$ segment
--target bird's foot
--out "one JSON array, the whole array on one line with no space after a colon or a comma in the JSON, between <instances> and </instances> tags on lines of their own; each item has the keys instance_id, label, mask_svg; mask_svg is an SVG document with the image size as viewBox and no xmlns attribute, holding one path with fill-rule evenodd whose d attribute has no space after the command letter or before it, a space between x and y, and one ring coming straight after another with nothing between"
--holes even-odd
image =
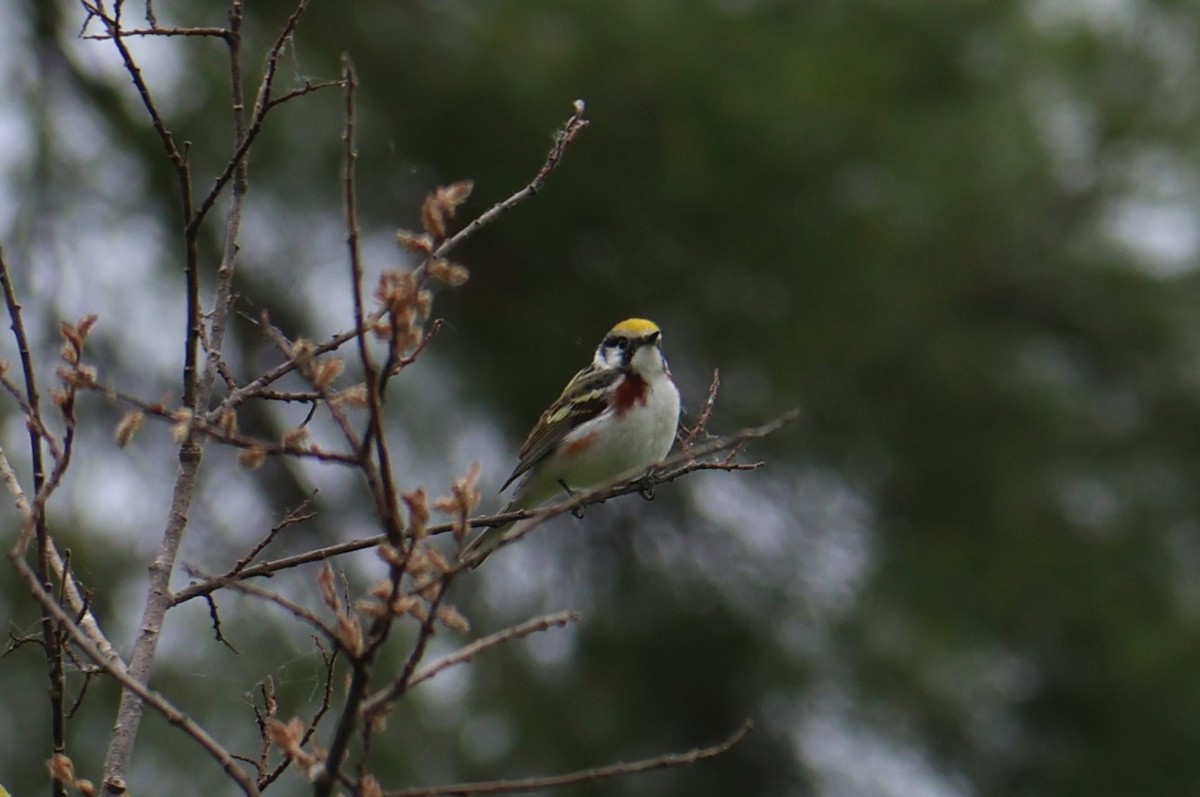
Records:
<instances>
[{"instance_id":1,"label":"bird's foot","mask_svg":"<svg viewBox=\"0 0 1200 797\"><path fill-rule=\"evenodd\" d=\"M569 498L573 498L576 494L565 481L560 479L558 483L563 489ZM572 515L578 519L582 519L584 516L584 506L580 505L570 509Z\"/></svg>"}]
</instances>

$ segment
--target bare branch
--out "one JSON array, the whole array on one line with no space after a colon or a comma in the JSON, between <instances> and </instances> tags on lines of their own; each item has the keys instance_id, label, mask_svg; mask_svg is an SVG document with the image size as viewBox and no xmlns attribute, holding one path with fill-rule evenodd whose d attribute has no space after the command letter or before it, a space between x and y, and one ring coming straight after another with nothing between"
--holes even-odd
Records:
<instances>
[{"instance_id":1,"label":"bare branch","mask_svg":"<svg viewBox=\"0 0 1200 797\"><path fill-rule=\"evenodd\" d=\"M36 379L28 338L24 326L21 310L3 253L0 248L0 283L20 358L25 382L24 400L31 461L33 468L33 500L26 503L28 514L12 551L12 556L19 556L23 565L30 530L35 534L37 542L37 559L36 576L39 588L50 593L51 549L52 542L45 523L45 504L61 479L69 461L70 443L73 437L73 412L74 388L70 388L71 406L64 405L63 411L68 427L63 453L54 452L55 465L50 476L46 476L43 455L43 437L52 442L53 438L44 430ZM50 682L51 734L54 755L64 755L66 750L65 678L59 632L50 613L42 609L42 643ZM5 478L13 485L19 484L6 460ZM65 794L65 786L55 779L52 789L55 796Z\"/></svg>"},{"instance_id":2,"label":"bare branch","mask_svg":"<svg viewBox=\"0 0 1200 797\"><path fill-rule=\"evenodd\" d=\"M118 36L127 37L202 37L228 39L229 31L224 28L200 27L191 27L189 28L147 28L125 29L120 32ZM92 40L107 41L117 37L112 33L101 33L97 34L86 34L79 37L85 40Z\"/></svg>"},{"instance_id":3,"label":"bare branch","mask_svg":"<svg viewBox=\"0 0 1200 797\"><path fill-rule=\"evenodd\" d=\"M182 730L202 747L238 785L247 797L258 797L259 790L226 749L186 714L178 709L161 695L145 686L124 669L112 665L107 658L75 624L50 593L43 589L37 577L22 557L10 551L9 558L33 595L84 654L118 682L125 690L136 695L142 704L149 705L171 723ZM105 789L125 790L123 776L119 782L105 783Z\"/></svg>"},{"instance_id":4,"label":"bare branch","mask_svg":"<svg viewBox=\"0 0 1200 797\"><path fill-rule=\"evenodd\" d=\"M508 642L556 627L562 627L579 620L582 615L572 609L534 618L484 637L436 661L414 674L404 682L401 678L394 679L391 684L363 701L362 714L368 719L400 694L451 667L472 661L480 653Z\"/></svg>"},{"instance_id":5,"label":"bare branch","mask_svg":"<svg viewBox=\"0 0 1200 797\"><path fill-rule=\"evenodd\" d=\"M749 441L768 436L797 418L799 413L793 410L762 426L744 429L733 435L714 439L703 445L670 457L650 474L635 481L578 494L569 500L541 508L474 517L466 523L471 528L488 528L539 517L539 522L572 511L578 507L599 503L631 493L641 493L646 489L669 483L696 471L709 470L733 471L758 469L762 464L704 461L703 457L730 450ZM335 544L247 567L236 575L236 580L265 577L279 571L375 547L386 541L386 535L380 534ZM217 580L191 585L175 593L174 601L177 605L222 587L227 581ZM455 523L430 525L425 532L431 536L453 532Z\"/></svg>"},{"instance_id":6,"label":"bare branch","mask_svg":"<svg viewBox=\"0 0 1200 797\"><path fill-rule=\"evenodd\" d=\"M704 461L704 458L724 451L736 452L745 442L767 436L797 419L800 413L794 409L761 426L744 429L733 435L717 439L669 457L640 479L576 494L566 500L551 504L528 513L530 522L516 525L499 543L497 547L508 545L522 538L549 519L594 503L600 503L614 497L634 492L645 493L660 484L667 483L695 470L737 470L756 469L758 465L739 465L727 457L723 462ZM475 563L469 557L460 562L460 566L470 566Z\"/></svg>"},{"instance_id":7,"label":"bare branch","mask_svg":"<svg viewBox=\"0 0 1200 797\"><path fill-rule=\"evenodd\" d=\"M386 441L383 434L382 399L379 393L380 375L371 358L366 335L362 333L357 339L359 358L365 376L368 407L368 428L361 445L374 444L375 462L363 458L363 473L371 489L379 519L396 548L401 545L399 512ZM343 57L343 78L345 89L343 201L345 206L346 238L350 270L355 328L364 330L366 322L362 292L363 273L359 245L356 186L355 99L358 78L348 57ZM331 760L336 751L331 749Z\"/></svg>"},{"instance_id":8,"label":"bare branch","mask_svg":"<svg viewBox=\"0 0 1200 797\"><path fill-rule=\"evenodd\" d=\"M240 654L239 650L224 636L220 619L219 611L212 594L205 596L216 641L226 646L229 650L235 654Z\"/></svg>"},{"instance_id":9,"label":"bare branch","mask_svg":"<svg viewBox=\"0 0 1200 797\"><path fill-rule=\"evenodd\" d=\"M683 450L689 450L699 436L707 432L707 425L713 414L716 398L720 385L720 378L719 369L714 369L713 374L702 411L692 427L685 427L681 425L679 439Z\"/></svg>"},{"instance_id":10,"label":"bare branch","mask_svg":"<svg viewBox=\"0 0 1200 797\"><path fill-rule=\"evenodd\" d=\"M157 556L151 566L147 597L128 669L131 679L143 685L149 682L164 617L172 603L169 583L186 528L202 456L203 438L197 433L195 420L209 404L219 368L225 331L232 303L234 277L247 185L245 158L239 161L234 171L232 194L226 218L221 260L217 269L212 310L206 338L208 349L207 365L202 376L195 373L195 359L203 327L199 312L198 228L192 225L190 170L166 129L141 78L140 71L120 37L120 20L106 18L106 24L138 89L179 177L184 212L188 310L188 327L185 353L184 404L192 413L187 434L179 449L179 464L167 520ZM122 693L116 721L105 759L103 789L109 796L122 793L142 713L142 703L136 690L126 688ZM246 132L241 53L242 4L235 0L231 6L228 45L235 152L244 144Z\"/></svg>"},{"instance_id":11,"label":"bare branch","mask_svg":"<svg viewBox=\"0 0 1200 797\"><path fill-rule=\"evenodd\" d=\"M387 792L384 797L440 797L494 794L508 794L546 790L587 782L592 782L655 770L687 766L723 754L742 741L753 728L753 723L747 720L739 730L720 743L707 747L694 749L685 753L673 753L633 762L619 763L558 775L462 784L423 788L412 788Z\"/></svg>"}]
</instances>

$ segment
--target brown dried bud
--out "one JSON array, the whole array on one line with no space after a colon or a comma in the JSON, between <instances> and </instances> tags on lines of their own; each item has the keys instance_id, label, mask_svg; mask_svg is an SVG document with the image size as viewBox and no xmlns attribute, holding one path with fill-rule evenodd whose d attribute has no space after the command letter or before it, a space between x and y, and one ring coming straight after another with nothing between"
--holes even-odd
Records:
<instances>
[{"instance_id":1,"label":"brown dried bud","mask_svg":"<svg viewBox=\"0 0 1200 797\"><path fill-rule=\"evenodd\" d=\"M228 437L234 436L237 432L237 415L235 410L231 408L227 408L221 412L218 425L222 432Z\"/></svg>"},{"instance_id":2,"label":"brown dried bud","mask_svg":"<svg viewBox=\"0 0 1200 797\"><path fill-rule=\"evenodd\" d=\"M390 581L385 580L376 583L369 588L368 593L381 601L387 601L393 594L394 589Z\"/></svg>"},{"instance_id":3,"label":"brown dried bud","mask_svg":"<svg viewBox=\"0 0 1200 797\"><path fill-rule=\"evenodd\" d=\"M256 445L240 450L237 456L237 461L241 466L250 470L255 470L261 467L266 461L268 454L268 450L264 447Z\"/></svg>"},{"instance_id":4,"label":"brown dried bud","mask_svg":"<svg viewBox=\"0 0 1200 797\"><path fill-rule=\"evenodd\" d=\"M373 707L367 718L372 730L376 732L383 732L386 728L388 715L392 712L394 706L391 702L387 702L380 705Z\"/></svg>"},{"instance_id":5,"label":"brown dried bud","mask_svg":"<svg viewBox=\"0 0 1200 797\"><path fill-rule=\"evenodd\" d=\"M402 601L398 599L394 605L394 610L397 615L403 613L413 617L420 622L425 622L428 618L428 612L424 603L413 597L407 595L403 601L403 611L400 611L400 605Z\"/></svg>"},{"instance_id":6,"label":"brown dried bud","mask_svg":"<svg viewBox=\"0 0 1200 797\"><path fill-rule=\"evenodd\" d=\"M117 425L114 432L114 438L117 445L123 449L140 429L145 417L143 411L139 409L132 409L123 416Z\"/></svg>"},{"instance_id":7,"label":"brown dried bud","mask_svg":"<svg viewBox=\"0 0 1200 797\"><path fill-rule=\"evenodd\" d=\"M438 198L436 194L429 194L423 202L421 209L421 221L423 229L436 240L445 237L446 229L445 225L446 219L445 206Z\"/></svg>"},{"instance_id":8,"label":"brown dried bud","mask_svg":"<svg viewBox=\"0 0 1200 797\"><path fill-rule=\"evenodd\" d=\"M399 595L391 603L390 609L392 614L396 616L402 616L410 614L419 602L415 597L406 595Z\"/></svg>"},{"instance_id":9,"label":"brown dried bud","mask_svg":"<svg viewBox=\"0 0 1200 797\"><path fill-rule=\"evenodd\" d=\"M331 358L313 364L311 378L313 385L319 390L324 390L344 371L345 361L341 358Z\"/></svg>"},{"instance_id":10,"label":"brown dried bud","mask_svg":"<svg viewBox=\"0 0 1200 797\"><path fill-rule=\"evenodd\" d=\"M401 497L409 512L409 523L406 532L417 539L422 539L425 535L426 528L430 515L424 488L419 488L411 492L402 494Z\"/></svg>"},{"instance_id":11,"label":"brown dried bud","mask_svg":"<svg viewBox=\"0 0 1200 797\"><path fill-rule=\"evenodd\" d=\"M264 723L264 729L269 740L289 758L307 770L311 769L317 762L316 758L303 750L300 745L304 734L304 725L298 718L294 717L286 724L270 716Z\"/></svg>"},{"instance_id":12,"label":"brown dried bud","mask_svg":"<svg viewBox=\"0 0 1200 797\"><path fill-rule=\"evenodd\" d=\"M190 409L185 408L181 408L171 412L171 416L174 422L171 427L171 434L174 441L178 444L183 444L187 439L189 434L192 418L192 413Z\"/></svg>"},{"instance_id":13,"label":"brown dried bud","mask_svg":"<svg viewBox=\"0 0 1200 797\"><path fill-rule=\"evenodd\" d=\"M323 601L329 609L335 613L340 613L340 603L336 594L334 582L334 574L330 565L326 562L318 573L318 584Z\"/></svg>"},{"instance_id":14,"label":"brown dried bud","mask_svg":"<svg viewBox=\"0 0 1200 797\"><path fill-rule=\"evenodd\" d=\"M427 255L433 251L434 245L434 240L427 234L419 234L406 230L398 230L396 234L398 243L405 249L411 252Z\"/></svg>"},{"instance_id":15,"label":"brown dried bud","mask_svg":"<svg viewBox=\"0 0 1200 797\"><path fill-rule=\"evenodd\" d=\"M354 607L356 612L363 616L375 618L382 617L387 613L382 603L375 601L364 600L360 599L355 602Z\"/></svg>"},{"instance_id":16,"label":"brown dried bud","mask_svg":"<svg viewBox=\"0 0 1200 797\"><path fill-rule=\"evenodd\" d=\"M404 557L402 553L389 543L383 541L376 549L377 556L386 563L393 567L399 567L404 565ZM384 584L390 590L390 586L385 581Z\"/></svg>"},{"instance_id":17,"label":"brown dried bud","mask_svg":"<svg viewBox=\"0 0 1200 797\"><path fill-rule=\"evenodd\" d=\"M336 406L361 407L366 407L368 403L367 398L367 392L365 383L360 383L338 392L333 395L331 401Z\"/></svg>"},{"instance_id":18,"label":"brown dried bud","mask_svg":"<svg viewBox=\"0 0 1200 797\"><path fill-rule=\"evenodd\" d=\"M59 327L60 334L65 341L60 349L60 356L71 365L76 365L80 360L84 344L91 328L97 320L97 315L89 314L80 319L76 325L72 325L66 322L60 322Z\"/></svg>"},{"instance_id":19,"label":"brown dried bud","mask_svg":"<svg viewBox=\"0 0 1200 797\"><path fill-rule=\"evenodd\" d=\"M358 793L359 797L383 797L383 791L378 781L372 775L367 775L360 780L358 788Z\"/></svg>"},{"instance_id":20,"label":"brown dried bud","mask_svg":"<svg viewBox=\"0 0 1200 797\"><path fill-rule=\"evenodd\" d=\"M282 443L285 448L292 449L298 448L308 439L309 431L307 427L302 426L285 430L282 437Z\"/></svg>"},{"instance_id":21,"label":"brown dried bud","mask_svg":"<svg viewBox=\"0 0 1200 797\"><path fill-rule=\"evenodd\" d=\"M481 464L477 461L471 463L466 474L455 481L452 489L459 500L464 512L469 512L477 506L481 499L481 492L478 487L478 481L481 474Z\"/></svg>"},{"instance_id":22,"label":"brown dried bud","mask_svg":"<svg viewBox=\"0 0 1200 797\"><path fill-rule=\"evenodd\" d=\"M426 544L423 548L428 566L441 573L445 573L449 571L451 567L449 562L440 551Z\"/></svg>"},{"instance_id":23,"label":"brown dried bud","mask_svg":"<svg viewBox=\"0 0 1200 797\"><path fill-rule=\"evenodd\" d=\"M86 314L78 321L75 328L81 345L87 338L91 329L99 318L96 314Z\"/></svg>"},{"instance_id":24,"label":"brown dried bud","mask_svg":"<svg viewBox=\"0 0 1200 797\"><path fill-rule=\"evenodd\" d=\"M377 340L390 340L392 333L392 323L386 318L380 318L370 324L371 331Z\"/></svg>"},{"instance_id":25,"label":"brown dried bud","mask_svg":"<svg viewBox=\"0 0 1200 797\"><path fill-rule=\"evenodd\" d=\"M47 762L47 767L52 779L69 785L73 784L75 780L75 773L73 763L67 756L56 752Z\"/></svg>"},{"instance_id":26,"label":"brown dried bud","mask_svg":"<svg viewBox=\"0 0 1200 797\"><path fill-rule=\"evenodd\" d=\"M74 373L77 379L76 387L81 387L94 385L96 381L98 373L96 367L92 366L82 365L75 369Z\"/></svg>"},{"instance_id":27,"label":"brown dried bud","mask_svg":"<svg viewBox=\"0 0 1200 797\"><path fill-rule=\"evenodd\" d=\"M448 210L451 217L460 205L464 203L471 194L474 186L473 180L463 180L438 189L437 194Z\"/></svg>"},{"instance_id":28,"label":"brown dried bud","mask_svg":"<svg viewBox=\"0 0 1200 797\"><path fill-rule=\"evenodd\" d=\"M454 607L445 606L438 609L437 614L437 619L445 626L450 629L459 633L467 633L470 629L470 625L466 618Z\"/></svg>"},{"instance_id":29,"label":"brown dried bud","mask_svg":"<svg viewBox=\"0 0 1200 797\"><path fill-rule=\"evenodd\" d=\"M356 657L362 654L363 647L363 635L361 627L357 620L344 614L339 614L337 618L337 632L338 640L351 656Z\"/></svg>"},{"instance_id":30,"label":"brown dried bud","mask_svg":"<svg viewBox=\"0 0 1200 797\"><path fill-rule=\"evenodd\" d=\"M299 365L305 364L311 360L314 354L316 347L312 342L302 338L293 342L290 348L289 353L290 358Z\"/></svg>"},{"instance_id":31,"label":"brown dried bud","mask_svg":"<svg viewBox=\"0 0 1200 797\"><path fill-rule=\"evenodd\" d=\"M418 294L416 301L416 307L417 311L423 320L428 320L431 314L433 301L433 295L431 291L423 289Z\"/></svg>"},{"instance_id":32,"label":"brown dried bud","mask_svg":"<svg viewBox=\"0 0 1200 797\"><path fill-rule=\"evenodd\" d=\"M414 587L414 591L427 601L431 603L436 600L443 587L437 578L432 578L419 583Z\"/></svg>"},{"instance_id":33,"label":"brown dried bud","mask_svg":"<svg viewBox=\"0 0 1200 797\"><path fill-rule=\"evenodd\" d=\"M428 272L430 278L452 287L460 287L468 281L470 273L466 267L456 264L442 258L435 258L429 263Z\"/></svg>"}]
</instances>

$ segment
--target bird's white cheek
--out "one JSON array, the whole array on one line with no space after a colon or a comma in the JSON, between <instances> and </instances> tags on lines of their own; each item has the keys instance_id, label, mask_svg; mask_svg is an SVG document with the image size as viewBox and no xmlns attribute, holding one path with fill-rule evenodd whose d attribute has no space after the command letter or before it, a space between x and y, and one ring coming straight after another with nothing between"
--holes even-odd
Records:
<instances>
[{"instance_id":1,"label":"bird's white cheek","mask_svg":"<svg viewBox=\"0 0 1200 797\"><path fill-rule=\"evenodd\" d=\"M638 371L648 374L661 372L665 370L664 362L656 346L644 346L635 352L631 363L633 368Z\"/></svg>"}]
</instances>

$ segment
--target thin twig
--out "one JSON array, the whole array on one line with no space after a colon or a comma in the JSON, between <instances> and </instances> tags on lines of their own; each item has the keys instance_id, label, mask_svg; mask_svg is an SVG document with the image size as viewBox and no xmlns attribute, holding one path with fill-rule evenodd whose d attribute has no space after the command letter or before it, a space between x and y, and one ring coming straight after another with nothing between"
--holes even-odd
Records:
<instances>
[{"instance_id":1,"label":"thin twig","mask_svg":"<svg viewBox=\"0 0 1200 797\"><path fill-rule=\"evenodd\" d=\"M276 605L291 613L294 617L305 622L323 634L336 646L341 647L336 631L328 625L312 611L289 599L277 593L240 582L204 574L204 572L189 568L189 575L215 581L224 581L222 586Z\"/></svg>"},{"instance_id":2,"label":"thin twig","mask_svg":"<svg viewBox=\"0 0 1200 797\"><path fill-rule=\"evenodd\" d=\"M40 403L29 343L23 322L21 310L2 249L0 249L0 280L10 320L10 327L16 340L25 383L25 404L27 408L27 430L33 474L33 494L28 521L32 522L37 543L37 579L42 590L50 592L51 550L52 541L46 528L44 505L66 466L64 458L56 455L55 471L60 475L47 482L43 457L43 424L40 412ZM52 750L55 755L65 755L66 739L65 678L59 632L50 613L42 609L42 647L46 659L50 698ZM56 797L65 794L65 786L56 779L52 787L52 794ZM22 560L25 554L22 534L13 550L19 549ZM71 423L68 434L74 429Z\"/></svg>"},{"instance_id":3,"label":"thin twig","mask_svg":"<svg viewBox=\"0 0 1200 797\"><path fill-rule=\"evenodd\" d=\"M209 412L205 420L210 423L215 423L224 411L236 408L249 399L260 396L266 388L299 368L297 361L290 357L284 361L235 391L226 396L219 406ZM336 350L358 336L367 332L370 325L383 316L380 312L370 314L366 323L361 327L337 333L324 343L316 344L311 352L311 356L319 356Z\"/></svg>"},{"instance_id":4,"label":"thin twig","mask_svg":"<svg viewBox=\"0 0 1200 797\"><path fill-rule=\"evenodd\" d=\"M380 374L371 358L366 333L357 337L359 358L365 377L368 406L368 427L362 445L374 444L375 461L373 466L365 458L363 470L376 503L377 514L393 544L399 549L402 541L397 499L391 473L390 460L382 428L383 424L381 398L379 394ZM357 152L355 142L355 99L357 87L357 75L348 57L343 57L343 80L345 84L345 108L343 197L346 220L346 239L350 269L355 328L365 329L366 318L362 292L363 271L359 243L356 185Z\"/></svg>"},{"instance_id":5,"label":"thin twig","mask_svg":"<svg viewBox=\"0 0 1200 797\"><path fill-rule=\"evenodd\" d=\"M494 633L469 644L418 671L405 681L400 678L394 679L388 686L363 701L362 710L363 716L369 719L379 710L404 692L453 666L469 662L482 652L505 643L556 627L562 627L579 620L582 615L572 609L534 618Z\"/></svg>"},{"instance_id":6,"label":"thin twig","mask_svg":"<svg viewBox=\"0 0 1200 797\"><path fill-rule=\"evenodd\" d=\"M151 36L172 37L204 37L226 39L229 35L229 31L224 28L200 27L193 27L189 28L150 28L124 29L118 35L122 37L147 37ZM86 34L79 37L85 40L94 40L105 41L117 38L111 33L100 33L96 34Z\"/></svg>"},{"instance_id":7,"label":"thin twig","mask_svg":"<svg viewBox=\"0 0 1200 797\"><path fill-rule=\"evenodd\" d=\"M311 519L316 514L308 511L312 506L318 491L314 490L297 506L287 511L282 519L277 523L243 556L238 559L225 577L234 576L246 568L275 538L282 530L292 525Z\"/></svg>"},{"instance_id":8,"label":"thin twig","mask_svg":"<svg viewBox=\"0 0 1200 797\"><path fill-rule=\"evenodd\" d=\"M206 417L199 419L191 418L191 431L218 443L245 450L252 449L271 456L281 455L358 467L361 461L357 454L325 450L314 443L305 447L284 444L245 435L221 425L220 419L210 420ZM174 423L181 423L177 410L168 407L159 402L149 402L106 385L95 383L86 387L102 394L112 400L127 404L140 410L147 415Z\"/></svg>"},{"instance_id":9,"label":"thin twig","mask_svg":"<svg viewBox=\"0 0 1200 797\"><path fill-rule=\"evenodd\" d=\"M309 0L299 0L296 8L287 20L268 53L264 72L249 123L244 127L233 154L207 194L200 202L193 217L189 220L186 232L190 234L197 230L213 207L229 181L235 178L238 170L244 168L250 149L261 132L269 111L288 100L321 89L340 85L340 81L306 82L305 86L273 100L272 95L279 60L309 4Z\"/></svg>"},{"instance_id":10,"label":"thin twig","mask_svg":"<svg viewBox=\"0 0 1200 797\"><path fill-rule=\"evenodd\" d=\"M719 369L714 369L712 378L707 393L705 402L701 412L693 426L680 428L680 443L683 450L689 450L699 436L707 432L707 425L713 415L716 398L720 385L720 378Z\"/></svg>"},{"instance_id":11,"label":"thin twig","mask_svg":"<svg viewBox=\"0 0 1200 797\"><path fill-rule=\"evenodd\" d=\"M686 766L723 754L742 741L753 728L753 723L747 720L738 731L720 743L707 747L694 749L685 753L673 753L633 762L619 763L557 775L461 784L422 788L412 788L386 792L385 797L440 797L493 794L507 794L547 790L585 782L592 782L655 770Z\"/></svg>"},{"instance_id":12,"label":"thin twig","mask_svg":"<svg viewBox=\"0 0 1200 797\"><path fill-rule=\"evenodd\" d=\"M568 147L590 123L585 117L586 106L583 100L575 100L573 108L573 113L555 134L552 147L544 163L532 180L524 187L476 218L454 235L444 241L433 253L434 258L442 257L484 228L495 222L501 214L539 193L552 173L556 170Z\"/></svg>"},{"instance_id":13,"label":"thin twig","mask_svg":"<svg viewBox=\"0 0 1200 797\"><path fill-rule=\"evenodd\" d=\"M351 451L356 453L345 456L345 462L365 471L369 486L374 490L376 477L363 450L363 442L352 426L349 418L334 399L329 386L317 384L314 379L309 380L317 390L321 402L325 405ZM276 346L285 356L303 362L302 372L305 377L313 376L312 365L317 359L300 352L294 352L292 342L276 327L270 323L268 313L264 310L260 317L259 328ZM317 405L314 403L309 416L315 411Z\"/></svg>"},{"instance_id":14,"label":"thin twig","mask_svg":"<svg viewBox=\"0 0 1200 797\"><path fill-rule=\"evenodd\" d=\"M325 650L318 637L314 636L313 640L321 652L325 665L325 674L321 702L305 730L299 742L300 747L306 745L316 732L319 724L331 707L332 702L334 667L340 651L336 647L330 653ZM291 757L285 757L272 771L259 779L259 788L264 789L277 779L292 763Z\"/></svg>"},{"instance_id":15,"label":"thin twig","mask_svg":"<svg viewBox=\"0 0 1200 797\"><path fill-rule=\"evenodd\" d=\"M107 37L113 42L130 77L167 157L175 171L180 193L180 214L185 230L184 240L185 256L184 266L186 290L186 337L183 376L184 403L188 406L195 406L198 349L201 330L200 305L198 231L191 226L194 216L190 167L185 153L176 144L160 113L139 67L123 39L124 35L120 21L120 2L116 7L116 16L109 15L101 0L94 2L82 0L82 4L92 17L99 19L104 25ZM222 36L227 42L233 34L231 30L223 30Z\"/></svg>"}]
</instances>

